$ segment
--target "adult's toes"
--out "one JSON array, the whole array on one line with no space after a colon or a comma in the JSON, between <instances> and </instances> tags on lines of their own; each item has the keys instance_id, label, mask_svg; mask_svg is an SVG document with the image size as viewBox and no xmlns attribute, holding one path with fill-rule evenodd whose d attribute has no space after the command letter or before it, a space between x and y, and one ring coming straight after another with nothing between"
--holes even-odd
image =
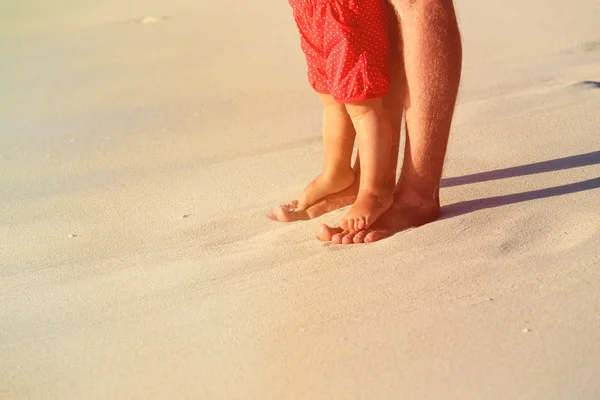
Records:
<instances>
[{"instance_id":1,"label":"adult's toes","mask_svg":"<svg viewBox=\"0 0 600 400\"><path fill-rule=\"evenodd\" d=\"M385 230L376 230L368 232L364 238L364 243L370 243L381 240L390 236L393 235L393 232Z\"/></svg>"},{"instance_id":2,"label":"adult's toes","mask_svg":"<svg viewBox=\"0 0 600 400\"><path fill-rule=\"evenodd\" d=\"M341 244L343 243L343 239L346 235L349 232L347 231L343 231L338 233L337 233L332 236L331 242L337 244Z\"/></svg>"},{"instance_id":3,"label":"adult's toes","mask_svg":"<svg viewBox=\"0 0 600 400\"><path fill-rule=\"evenodd\" d=\"M364 243L365 236L366 236L368 232L363 230L361 230L354 235L353 242L356 243Z\"/></svg>"},{"instance_id":4,"label":"adult's toes","mask_svg":"<svg viewBox=\"0 0 600 400\"><path fill-rule=\"evenodd\" d=\"M354 237L356 233L357 232L348 232L343 236L342 240L342 244L352 244L353 242Z\"/></svg>"}]
</instances>

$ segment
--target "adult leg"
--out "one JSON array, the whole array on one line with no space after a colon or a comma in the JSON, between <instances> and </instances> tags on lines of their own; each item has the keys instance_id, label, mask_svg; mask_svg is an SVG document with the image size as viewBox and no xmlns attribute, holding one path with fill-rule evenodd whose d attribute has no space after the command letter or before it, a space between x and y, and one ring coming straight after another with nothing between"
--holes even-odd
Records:
<instances>
[{"instance_id":1,"label":"adult leg","mask_svg":"<svg viewBox=\"0 0 600 400\"><path fill-rule=\"evenodd\" d=\"M392 235L403 230L428 223L438 218L440 210L439 188L450 129L461 74L462 54L460 35L452 0L394 0L400 19L406 80L405 114L407 135L402 172L395 189L394 203L390 209L380 217L370 230L364 230L357 233L344 232L339 228L322 227L318 237L322 240L330 240L336 243L351 243L372 242Z\"/></svg>"}]
</instances>

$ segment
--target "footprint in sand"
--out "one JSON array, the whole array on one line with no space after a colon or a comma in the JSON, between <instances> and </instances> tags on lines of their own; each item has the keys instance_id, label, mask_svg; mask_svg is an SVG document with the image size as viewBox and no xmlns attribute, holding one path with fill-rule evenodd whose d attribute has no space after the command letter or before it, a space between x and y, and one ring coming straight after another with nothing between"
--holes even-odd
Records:
<instances>
[{"instance_id":1,"label":"footprint in sand","mask_svg":"<svg viewBox=\"0 0 600 400\"><path fill-rule=\"evenodd\" d=\"M597 40L593 40L580 43L577 45L564 49L563 53L567 54L580 53L591 53L595 52L600 51L600 39L595 39Z\"/></svg>"},{"instance_id":2,"label":"footprint in sand","mask_svg":"<svg viewBox=\"0 0 600 400\"><path fill-rule=\"evenodd\" d=\"M579 50L585 53L595 52L596 51L600 51L600 40L593 40L595 41L590 41L582 43L579 47Z\"/></svg>"}]
</instances>

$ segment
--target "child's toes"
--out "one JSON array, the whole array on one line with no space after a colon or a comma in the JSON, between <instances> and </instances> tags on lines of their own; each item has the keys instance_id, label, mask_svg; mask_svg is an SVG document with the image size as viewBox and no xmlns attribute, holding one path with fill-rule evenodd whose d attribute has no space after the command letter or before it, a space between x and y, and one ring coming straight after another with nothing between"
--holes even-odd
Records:
<instances>
[{"instance_id":1,"label":"child's toes","mask_svg":"<svg viewBox=\"0 0 600 400\"><path fill-rule=\"evenodd\" d=\"M299 202L298 201L292 211L298 212L301 211L306 211L308 208L309 207L307 203Z\"/></svg>"},{"instance_id":2,"label":"child's toes","mask_svg":"<svg viewBox=\"0 0 600 400\"><path fill-rule=\"evenodd\" d=\"M352 218L350 218L345 221L346 222L346 226L345 230L350 231L354 230L353 225L354 222Z\"/></svg>"},{"instance_id":3,"label":"child's toes","mask_svg":"<svg viewBox=\"0 0 600 400\"><path fill-rule=\"evenodd\" d=\"M340 228L343 230L349 230L349 220L345 219L342 219L340 222Z\"/></svg>"},{"instance_id":4,"label":"child's toes","mask_svg":"<svg viewBox=\"0 0 600 400\"><path fill-rule=\"evenodd\" d=\"M366 228L366 221L364 217L359 217L361 218L357 219L356 228L356 230L362 230Z\"/></svg>"}]
</instances>

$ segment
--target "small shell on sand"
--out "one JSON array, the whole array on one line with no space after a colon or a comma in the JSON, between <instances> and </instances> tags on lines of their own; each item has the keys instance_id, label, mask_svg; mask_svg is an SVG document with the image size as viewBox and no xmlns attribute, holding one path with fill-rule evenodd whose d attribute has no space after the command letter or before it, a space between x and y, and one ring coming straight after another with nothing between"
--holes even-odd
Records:
<instances>
[{"instance_id":1,"label":"small shell on sand","mask_svg":"<svg viewBox=\"0 0 600 400\"><path fill-rule=\"evenodd\" d=\"M164 18L160 17L147 16L138 21L143 24L148 24L157 23L163 20L163 19Z\"/></svg>"},{"instance_id":2,"label":"small shell on sand","mask_svg":"<svg viewBox=\"0 0 600 400\"><path fill-rule=\"evenodd\" d=\"M70 238L74 238L79 236L76 234L71 233L67 236Z\"/></svg>"}]
</instances>

